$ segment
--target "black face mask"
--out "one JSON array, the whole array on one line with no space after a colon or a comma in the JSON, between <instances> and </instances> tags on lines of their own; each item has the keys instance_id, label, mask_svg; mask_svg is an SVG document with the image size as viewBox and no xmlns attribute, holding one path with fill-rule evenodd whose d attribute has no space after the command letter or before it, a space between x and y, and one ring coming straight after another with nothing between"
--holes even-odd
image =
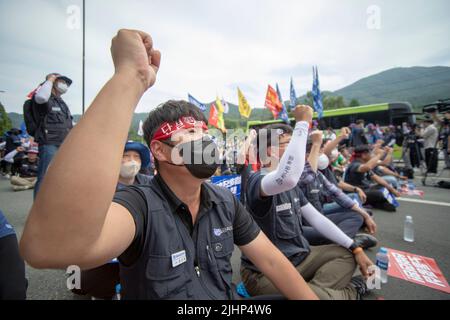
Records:
<instances>
[{"instance_id":1,"label":"black face mask","mask_svg":"<svg viewBox=\"0 0 450 320\"><path fill-rule=\"evenodd\" d=\"M208 179L213 176L219 166L219 151L215 142L208 138L202 138L202 139L190 141L176 146L166 143L165 144L179 149L179 154L183 159L184 165L178 165L168 162L169 164L179 166L185 166L193 176L199 179Z\"/></svg>"}]
</instances>

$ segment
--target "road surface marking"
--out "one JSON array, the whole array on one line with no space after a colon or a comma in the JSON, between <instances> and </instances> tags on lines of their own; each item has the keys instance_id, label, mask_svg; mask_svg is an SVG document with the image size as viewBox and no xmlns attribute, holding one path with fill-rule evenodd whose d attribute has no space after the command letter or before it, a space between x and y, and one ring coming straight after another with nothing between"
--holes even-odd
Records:
<instances>
[{"instance_id":1,"label":"road surface marking","mask_svg":"<svg viewBox=\"0 0 450 320\"><path fill-rule=\"evenodd\" d=\"M445 206L450 207L450 203L438 202L434 201L422 200L418 199L402 198L397 198L397 200L407 202L417 203L434 205L443 206Z\"/></svg>"}]
</instances>

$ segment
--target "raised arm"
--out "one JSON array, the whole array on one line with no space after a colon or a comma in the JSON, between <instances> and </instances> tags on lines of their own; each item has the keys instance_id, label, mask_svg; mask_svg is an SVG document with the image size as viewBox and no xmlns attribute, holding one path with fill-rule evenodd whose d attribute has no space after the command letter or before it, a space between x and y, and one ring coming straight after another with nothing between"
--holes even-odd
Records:
<instances>
[{"instance_id":1,"label":"raised arm","mask_svg":"<svg viewBox=\"0 0 450 320\"><path fill-rule=\"evenodd\" d=\"M120 30L112 42L111 50L115 68L115 74L105 85L78 124L70 133L61 147L46 175L39 193L31 209L20 244L22 255L33 266L43 268L61 268L75 263L83 268L95 267L121 254L132 242L135 232L134 220L125 208L112 202L119 173L123 151L134 110L144 92L154 84L160 61L160 53L154 49L151 37L143 32L128 30Z\"/></svg>"},{"instance_id":2,"label":"raised arm","mask_svg":"<svg viewBox=\"0 0 450 320\"><path fill-rule=\"evenodd\" d=\"M308 128L312 118L313 112L311 107L307 106L299 106L293 111L297 122L291 139L288 146L280 160L276 169L265 176L264 177L261 184L261 196L271 196L290 190L296 186L302 174L306 159L305 158L307 137L308 135Z\"/></svg>"},{"instance_id":3,"label":"raised arm","mask_svg":"<svg viewBox=\"0 0 450 320\"><path fill-rule=\"evenodd\" d=\"M339 135L336 139L329 142L324 146L324 153L329 156L330 156L332 151L338 147L341 142L349 137L350 133L350 129L346 127L343 127L341 130Z\"/></svg>"},{"instance_id":4,"label":"raised arm","mask_svg":"<svg viewBox=\"0 0 450 320\"><path fill-rule=\"evenodd\" d=\"M311 136L312 144L310 152L308 157L308 161L313 171L317 173L318 169L318 162L320 150L323 139L323 132L319 130L317 130L313 132L312 131Z\"/></svg>"}]
</instances>

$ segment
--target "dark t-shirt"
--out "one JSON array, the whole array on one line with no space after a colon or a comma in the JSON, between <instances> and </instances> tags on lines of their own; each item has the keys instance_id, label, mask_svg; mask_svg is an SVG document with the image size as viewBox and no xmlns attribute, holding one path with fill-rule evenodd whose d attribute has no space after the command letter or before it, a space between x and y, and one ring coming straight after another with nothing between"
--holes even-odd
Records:
<instances>
[{"instance_id":1,"label":"dark t-shirt","mask_svg":"<svg viewBox=\"0 0 450 320\"><path fill-rule=\"evenodd\" d=\"M276 201L277 196L262 197L260 192L262 180L265 176L257 172L250 175L248 182L248 187L247 196L248 200L247 204L251 211L251 213L257 217L264 217L273 210L276 206L281 204ZM307 199L299 187L294 188L296 198L297 197L301 207L303 207L309 203ZM295 201L292 198L291 201Z\"/></svg>"},{"instance_id":2,"label":"dark t-shirt","mask_svg":"<svg viewBox=\"0 0 450 320\"><path fill-rule=\"evenodd\" d=\"M133 217L136 228L136 233L133 241L129 248L118 258L123 264L129 266L136 262L142 251L147 240L145 231L149 216L148 213L148 207L144 193L138 186L131 186L118 190L115 195L113 201L125 207ZM241 204L235 198L235 204L228 210L235 210L235 214L233 224L233 231L234 243L239 246L245 245L253 241L260 233L260 229L251 216ZM191 215L187 206L178 199L159 176L155 176L158 182L165 195L174 215L178 214L191 235L193 234L194 226ZM203 209L208 201L210 190L203 184L201 192L201 198L199 211L199 215L204 212L204 214L215 214L213 209L205 211Z\"/></svg>"},{"instance_id":3,"label":"dark t-shirt","mask_svg":"<svg viewBox=\"0 0 450 320\"><path fill-rule=\"evenodd\" d=\"M358 172L359 167L362 165L360 161L356 160L355 159L348 167L345 173L345 182L350 184L354 186L360 187L362 189L367 189L371 187L370 179L374 172L370 171L365 173Z\"/></svg>"}]
</instances>

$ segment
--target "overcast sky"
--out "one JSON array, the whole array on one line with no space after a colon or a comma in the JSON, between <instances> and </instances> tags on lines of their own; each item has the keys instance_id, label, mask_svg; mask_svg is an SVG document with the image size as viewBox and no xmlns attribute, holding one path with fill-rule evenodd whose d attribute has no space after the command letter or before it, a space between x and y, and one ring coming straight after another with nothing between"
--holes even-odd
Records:
<instances>
[{"instance_id":1,"label":"overcast sky","mask_svg":"<svg viewBox=\"0 0 450 320\"><path fill-rule=\"evenodd\" d=\"M201 101L210 103L218 93L230 102L237 103L237 86L241 88L252 107L263 107L267 84L279 83L283 99L288 100L290 76L294 78L297 95L301 95L312 88L312 65L318 65L322 90L337 90L362 78L393 67L450 65L450 0L346 0L336 1L266 0L189 1L153 0L86 0L86 106L90 103L98 91L114 72L109 50L111 39L120 28L137 28L150 33L157 48L162 52L162 63L157 83L141 100L136 112L146 112L168 99L186 99L188 92ZM51 72L58 72L73 78L74 84L64 97L74 114L81 112L82 30L76 28L76 14L68 13L69 5L81 6L81 0L0 0L0 91L0 100L9 112L22 112L22 104L27 94Z\"/></svg>"}]
</instances>

